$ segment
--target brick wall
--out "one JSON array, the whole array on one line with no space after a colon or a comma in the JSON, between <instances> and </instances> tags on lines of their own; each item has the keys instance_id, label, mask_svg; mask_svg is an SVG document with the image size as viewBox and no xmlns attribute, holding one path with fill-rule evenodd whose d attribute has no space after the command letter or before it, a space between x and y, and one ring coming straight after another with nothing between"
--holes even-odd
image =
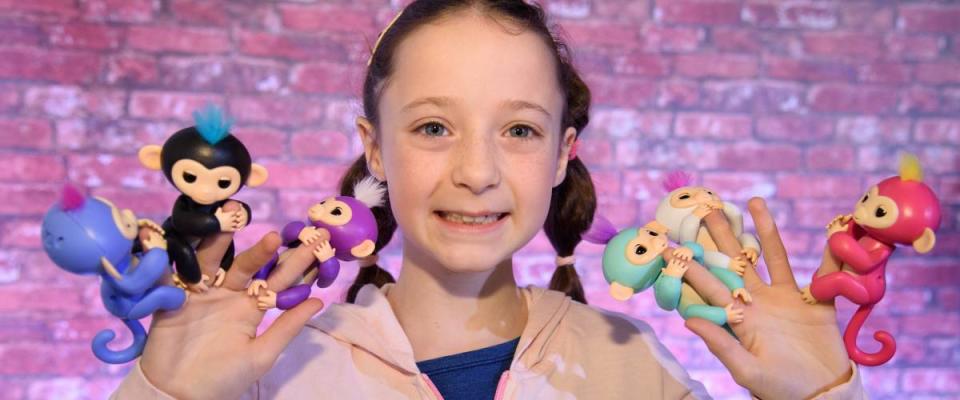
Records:
<instances>
[{"instance_id":1,"label":"brick wall","mask_svg":"<svg viewBox=\"0 0 960 400\"><path fill-rule=\"evenodd\" d=\"M947 1L565 0L547 2L549 13L562 25L595 98L592 120L580 152L594 174L603 211L619 224L639 223L652 215L664 171L682 167L738 204L756 194L768 198L802 282L809 280L824 241L822 227L836 213L845 211L868 184L894 173L896 153L907 149L919 155L946 214L935 252L922 258L907 250L898 251L890 267L888 294L868 322L868 328L884 327L898 337L898 355L885 367L862 369L870 392L875 399L960 397L960 212L960 5ZM0 399L101 398L111 391L127 368L101 364L90 355L89 340L102 327L122 328L102 311L95 279L70 276L55 269L39 248L39 220L65 180L77 182L145 216L161 219L175 196L159 174L141 169L134 156L139 145L158 142L189 122L190 111L209 101L223 105L237 118L236 131L273 174L265 188L243 191L240 197L252 205L257 220L238 237L241 248L290 219L302 217L308 203L332 191L345 166L362 151L352 129L363 70L372 38L396 12L398 0L326 1L0 0L0 157L13 165L0 173L0 279ZM583 245L579 264L592 303L648 320L683 364L720 399L745 396L702 343L684 329L679 316L656 309L648 293L622 304L608 299L598 267L599 246ZM516 258L521 282L545 285L555 257L541 235ZM318 296L338 300L348 278ZM399 258L395 239L385 258L395 271ZM841 300L840 317L844 324L853 308ZM343 274L351 277L357 268L350 263Z\"/></svg>"}]
</instances>

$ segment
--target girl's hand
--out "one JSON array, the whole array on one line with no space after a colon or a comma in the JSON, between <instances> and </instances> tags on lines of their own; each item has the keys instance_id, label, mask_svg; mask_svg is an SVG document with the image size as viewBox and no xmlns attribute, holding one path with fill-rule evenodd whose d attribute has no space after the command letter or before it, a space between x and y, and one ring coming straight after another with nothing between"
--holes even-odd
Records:
<instances>
[{"instance_id":1,"label":"girl's hand","mask_svg":"<svg viewBox=\"0 0 960 400\"><path fill-rule=\"evenodd\" d=\"M174 312L159 312L154 315L147 343L140 364L144 374L151 383L162 391L177 398L207 399L236 398L247 392L254 383L271 368L281 352L300 331L306 322L324 306L319 299L311 298L281 315L259 338L256 333L265 313L257 309L257 299L248 295L245 289L254 274L271 259L281 244L278 233L268 233L253 247L238 255L224 278L222 287L214 287L203 293L191 295L182 308ZM284 253L279 264L267 281L266 289L279 292L289 286L313 261L312 246L302 246ZM233 237L233 233L219 233L206 239L198 249L198 260L205 275L214 274Z\"/></svg>"},{"instance_id":2,"label":"girl's hand","mask_svg":"<svg viewBox=\"0 0 960 400\"><path fill-rule=\"evenodd\" d=\"M764 252L763 256L771 278L770 284L763 282L754 268L746 268L744 275L745 286L754 301L748 305L732 298L730 291L704 269L697 266L688 271L685 278L713 305L726 306L734 302L744 310L743 322L731 325L740 342L721 327L703 319L693 318L686 321L686 326L705 341L708 347L728 369L736 382L762 399L783 399L808 398L849 380L852 371L837 324L833 302L810 305L802 300L783 245L774 222L763 200L759 198L749 200L748 208L755 223Z\"/></svg>"}]
</instances>

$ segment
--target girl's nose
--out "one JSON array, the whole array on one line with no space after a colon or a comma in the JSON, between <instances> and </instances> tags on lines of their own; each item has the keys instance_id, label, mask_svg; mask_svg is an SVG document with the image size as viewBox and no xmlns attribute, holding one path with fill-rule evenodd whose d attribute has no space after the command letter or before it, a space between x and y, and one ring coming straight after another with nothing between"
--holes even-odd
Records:
<instances>
[{"instance_id":1,"label":"girl's nose","mask_svg":"<svg viewBox=\"0 0 960 400\"><path fill-rule=\"evenodd\" d=\"M453 168L452 177L454 184L459 187L464 187L477 194L481 193L500 184L501 178L500 166L498 162L499 157L497 153L498 149L491 138L474 140L466 140L459 145L459 151L452 155Z\"/></svg>"}]
</instances>

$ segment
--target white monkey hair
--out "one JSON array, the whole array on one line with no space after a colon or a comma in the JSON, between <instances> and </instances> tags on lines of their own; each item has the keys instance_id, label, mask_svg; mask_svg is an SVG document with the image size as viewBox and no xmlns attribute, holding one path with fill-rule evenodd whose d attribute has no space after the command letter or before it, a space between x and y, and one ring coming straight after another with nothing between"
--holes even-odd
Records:
<instances>
[{"instance_id":1,"label":"white monkey hair","mask_svg":"<svg viewBox=\"0 0 960 400\"><path fill-rule=\"evenodd\" d=\"M368 176L357 182L354 188L354 193L353 197L370 208L383 206L386 193L386 189L379 180L372 176Z\"/></svg>"}]
</instances>

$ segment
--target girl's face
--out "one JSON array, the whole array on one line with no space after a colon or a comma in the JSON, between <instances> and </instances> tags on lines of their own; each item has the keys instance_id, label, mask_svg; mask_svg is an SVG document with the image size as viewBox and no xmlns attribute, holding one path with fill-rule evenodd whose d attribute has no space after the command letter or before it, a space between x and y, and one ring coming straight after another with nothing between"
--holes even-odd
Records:
<instances>
[{"instance_id":1,"label":"girl's face","mask_svg":"<svg viewBox=\"0 0 960 400\"><path fill-rule=\"evenodd\" d=\"M548 212L552 188L564 180L568 152L576 133L574 129L561 127L564 98L558 83L551 49L534 33L526 31L503 19L494 20L472 10L453 14L413 31L396 48L392 75L388 78L379 103L379 135L363 117L357 123L363 137L372 174L388 182L392 209L403 235L405 256L438 263L453 272L488 271L530 241L542 226Z\"/></svg>"}]
</instances>

